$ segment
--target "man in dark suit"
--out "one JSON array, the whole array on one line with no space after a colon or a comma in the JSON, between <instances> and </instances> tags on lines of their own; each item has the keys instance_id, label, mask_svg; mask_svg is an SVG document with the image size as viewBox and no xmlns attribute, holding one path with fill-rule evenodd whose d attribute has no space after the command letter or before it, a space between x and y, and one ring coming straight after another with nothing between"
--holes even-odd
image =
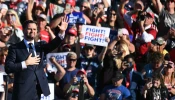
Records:
<instances>
[{"instance_id":1,"label":"man in dark suit","mask_svg":"<svg viewBox=\"0 0 175 100\"><path fill-rule=\"evenodd\" d=\"M131 96L130 100L140 100L142 99L141 92L144 85L143 75L142 77L141 73L138 72L134 70L134 64L135 66L134 61L134 57L131 55L127 55L124 59L124 60L122 64L122 68L124 68L124 70L122 72L124 76L124 79L122 84L128 88L131 94ZM123 67L124 65L125 67L125 68Z\"/></svg>"},{"instance_id":2,"label":"man in dark suit","mask_svg":"<svg viewBox=\"0 0 175 100\"><path fill-rule=\"evenodd\" d=\"M26 21L24 24L23 30L24 34L24 40L20 42L9 47L9 50L8 55L6 59L5 65L5 69L6 73L14 73L14 84L13 91L12 100L40 100L41 95L42 93L46 96L48 96L50 93L46 76L43 69L44 67L44 54L46 54L50 52L60 45L62 40L60 37L61 36L65 37L64 36L64 31L66 30L67 26L67 22L66 18L63 18L62 23L63 24L59 27L60 29L60 33L58 38L58 36L49 43L47 44L44 42L34 42L34 39L37 34L37 23L31 20Z\"/></svg>"}]
</instances>

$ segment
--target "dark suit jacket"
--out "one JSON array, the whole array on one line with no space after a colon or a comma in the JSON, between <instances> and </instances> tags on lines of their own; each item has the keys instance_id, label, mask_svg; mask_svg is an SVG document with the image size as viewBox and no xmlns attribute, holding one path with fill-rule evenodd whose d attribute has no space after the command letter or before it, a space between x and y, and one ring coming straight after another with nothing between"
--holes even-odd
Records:
<instances>
[{"instance_id":1,"label":"dark suit jacket","mask_svg":"<svg viewBox=\"0 0 175 100\"><path fill-rule=\"evenodd\" d=\"M132 75L132 79L130 85L128 89L130 90L131 96L131 100L141 100L141 94L140 93L144 85L144 83L143 76L139 73L135 71L133 71ZM123 84L125 87L126 85L126 74L127 76L126 72L123 72L124 77Z\"/></svg>"},{"instance_id":2,"label":"dark suit jacket","mask_svg":"<svg viewBox=\"0 0 175 100\"><path fill-rule=\"evenodd\" d=\"M25 41L22 41L9 47L9 50L8 55L6 59L5 65L5 69L6 73L14 73L14 82L13 93L13 97L12 95L13 100L32 100L33 97L35 92L36 92L36 83L38 83L40 85L41 91L45 96L48 96L50 93L46 76L43 69L44 67L43 59L45 54L50 52L60 45L61 41L62 40L58 37L57 37L49 43L48 44L41 42L37 42L33 45L35 45L36 53L38 56L39 54L41 59L39 65L35 66L29 66L25 69L22 69L22 65L21 62L26 60L28 58L29 54L27 50L27 48L24 42Z\"/></svg>"}]
</instances>

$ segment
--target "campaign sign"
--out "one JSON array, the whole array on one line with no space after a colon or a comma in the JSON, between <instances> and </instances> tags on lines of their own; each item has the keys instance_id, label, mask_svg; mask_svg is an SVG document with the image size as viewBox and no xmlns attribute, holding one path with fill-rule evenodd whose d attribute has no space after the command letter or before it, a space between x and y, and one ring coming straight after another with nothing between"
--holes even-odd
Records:
<instances>
[{"instance_id":1,"label":"campaign sign","mask_svg":"<svg viewBox=\"0 0 175 100\"><path fill-rule=\"evenodd\" d=\"M67 57L68 52L64 52L62 53L48 53L46 56L47 60L48 68L47 67L48 72L57 72L57 67L56 69L55 65L52 64L49 59L52 57L55 57L56 61L63 67L66 68L67 66L66 59L66 55Z\"/></svg>"},{"instance_id":2,"label":"campaign sign","mask_svg":"<svg viewBox=\"0 0 175 100\"><path fill-rule=\"evenodd\" d=\"M111 28L99 27L87 25L83 25L82 30L82 35L85 36L81 39L80 40L81 43L85 43L95 45L102 46L106 47L108 44L108 42L106 42L106 38L109 37L110 29Z\"/></svg>"},{"instance_id":3,"label":"campaign sign","mask_svg":"<svg viewBox=\"0 0 175 100\"><path fill-rule=\"evenodd\" d=\"M41 99L39 100L54 100L54 83L49 83L50 95L48 96L43 96L45 95L41 94Z\"/></svg>"},{"instance_id":4,"label":"campaign sign","mask_svg":"<svg viewBox=\"0 0 175 100\"><path fill-rule=\"evenodd\" d=\"M75 24L78 18L82 18L83 17L83 13L81 12L72 12L71 14L67 14L67 16L69 20L69 24Z\"/></svg>"}]
</instances>

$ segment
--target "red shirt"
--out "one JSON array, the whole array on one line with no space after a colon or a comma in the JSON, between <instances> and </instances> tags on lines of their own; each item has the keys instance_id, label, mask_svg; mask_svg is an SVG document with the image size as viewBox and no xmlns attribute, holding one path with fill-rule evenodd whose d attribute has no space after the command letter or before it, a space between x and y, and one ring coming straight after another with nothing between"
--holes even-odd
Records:
<instances>
[{"instance_id":1,"label":"red shirt","mask_svg":"<svg viewBox=\"0 0 175 100\"><path fill-rule=\"evenodd\" d=\"M46 41L48 43L50 40L50 36L48 32L44 30L43 30L41 31L40 32L40 39Z\"/></svg>"}]
</instances>

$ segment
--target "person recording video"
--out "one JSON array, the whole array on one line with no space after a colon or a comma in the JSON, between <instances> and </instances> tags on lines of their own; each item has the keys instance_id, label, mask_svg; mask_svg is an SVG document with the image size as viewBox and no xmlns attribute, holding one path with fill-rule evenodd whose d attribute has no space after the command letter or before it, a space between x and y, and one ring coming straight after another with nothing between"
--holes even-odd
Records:
<instances>
[{"instance_id":1,"label":"person recording video","mask_svg":"<svg viewBox=\"0 0 175 100\"><path fill-rule=\"evenodd\" d=\"M67 84L65 85L63 90L66 95L66 98L68 98L72 97L73 99L72 95L71 95L74 89L79 89L81 84L80 81L83 81L84 85L83 84L84 92L84 98L89 100L91 98L95 95L94 89L90 85L87 78L86 73L87 72L83 69L80 69L70 82L70 84ZM79 98L75 99L75 100L79 100L77 99ZM76 98L76 97L77 96L73 97Z\"/></svg>"},{"instance_id":2,"label":"person recording video","mask_svg":"<svg viewBox=\"0 0 175 100\"><path fill-rule=\"evenodd\" d=\"M132 28L134 34L135 32L134 37L134 41L132 42L134 42L136 47L136 51L139 51L135 53L137 54L137 56L136 60L141 63L144 63L145 61L144 56L148 50L149 49L151 40L154 40L156 37L157 33L157 29L155 25L153 24L154 20L154 13L150 12L145 12L141 11L140 10L139 15L137 18L136 22L133 23Z\"/></svg>"}]
</instances>

